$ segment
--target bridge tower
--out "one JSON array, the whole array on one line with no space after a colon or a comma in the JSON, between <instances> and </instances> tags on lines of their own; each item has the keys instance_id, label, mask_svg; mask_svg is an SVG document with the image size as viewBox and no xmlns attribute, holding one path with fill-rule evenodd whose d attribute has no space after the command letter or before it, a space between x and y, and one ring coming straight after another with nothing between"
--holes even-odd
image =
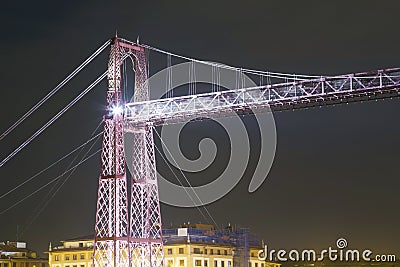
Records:
<instances>
[{"instance_id":1,"label":"bridge tower","mask_svg":"<svg viewBox=\"0 0 400 267\"><path fill-rule=\"evenodd\" d=\"M133 60L135 75L135 83L134 102L149 100L147 65L145 49L137 44L115 37L112 42L108 66L107 110L104 119L104 128L101 161L101 170L99 182L95 229L94 266L107 267L131 266L136 267L154 267L163 266L163 249L161 219L155 161L153 134L153 126L144 126L124 128L124 106L121 88L121 65L128 56ZM132 162L126 163L124 147L124 130L133 133L133 149ZM129 190L126 175L126 164L132 164L132 177Z\"/></svg>"}]
</instances>

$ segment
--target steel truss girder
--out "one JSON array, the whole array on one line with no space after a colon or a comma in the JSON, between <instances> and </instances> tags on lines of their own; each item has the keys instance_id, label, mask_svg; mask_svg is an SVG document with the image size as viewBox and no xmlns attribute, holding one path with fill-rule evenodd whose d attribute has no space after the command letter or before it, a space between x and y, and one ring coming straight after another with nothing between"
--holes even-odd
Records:
<instances>
[{"instance_id":1,"label":"steel truss girder","mask_svg":"<svg viewBox=\"0 0 400 267\"><path fill-rule=\"evenodd\" d=\"M400 68L331 77L287 83L269 85L201 94L131 103L126 104L125 117L125 129L141 125L159 125L180 122L190 119L200 119L212 116L228 116L234 112L255 112L269 108L276 111L290 109L296 109L309 107L368 100L373 99L399 96L400 80Z\"/></svg>"}]
</instances>

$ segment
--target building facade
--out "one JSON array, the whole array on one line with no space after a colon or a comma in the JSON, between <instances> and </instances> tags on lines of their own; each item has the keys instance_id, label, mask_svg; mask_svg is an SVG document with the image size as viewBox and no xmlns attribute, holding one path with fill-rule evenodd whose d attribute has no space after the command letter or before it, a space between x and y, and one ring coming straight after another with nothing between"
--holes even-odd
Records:
<instances>
[{"instance_id":1,"label":"building facade","mask_svg":"<svg viewBox=\"0 0 400 267\"><path fill-rule=\"evenodd\" d=\"M263 261L258 260L257 253L262 248L261 243L255 236L244 229L232 230L231 228L222 230L215 230L211 225L195 224L188 224L179 228L167 229L163 230L164 250L165 259L163 264L167 267L280 267L280 263ZM62 241L62 245L57 247L51 247L49 250L49 267L92 267L92 258L94 241L92 235L83 237Z\"/></svg>"},{"instance_id":2,"label":"building facade","mask_svg":"<svg viewBox=\"0 0 400 267\"><path fill-rule=\"evenodd\" d=\"M0 242L0 267L48 267L48 260L44 258L39 258L36 252L32 251L28 249L25 242L13 242L7 241L9 242Z\"/></svg>"}]
</instances>

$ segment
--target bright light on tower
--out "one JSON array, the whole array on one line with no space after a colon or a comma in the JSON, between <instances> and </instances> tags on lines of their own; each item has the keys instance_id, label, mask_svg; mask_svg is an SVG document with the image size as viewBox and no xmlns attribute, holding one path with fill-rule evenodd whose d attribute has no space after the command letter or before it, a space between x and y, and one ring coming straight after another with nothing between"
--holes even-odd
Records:
<instances>
[{"instance_id":1,"label":"bright light on tower","mask_svg":"<svg viewBox=\"0 0 400 267\"><path fill-rule=\"evenodd\" d=\"M112 107L112 114L115 115L121 115L123 114L123 110L122 106L118 105L116 105Z\"/></svg>"}]
</instances>

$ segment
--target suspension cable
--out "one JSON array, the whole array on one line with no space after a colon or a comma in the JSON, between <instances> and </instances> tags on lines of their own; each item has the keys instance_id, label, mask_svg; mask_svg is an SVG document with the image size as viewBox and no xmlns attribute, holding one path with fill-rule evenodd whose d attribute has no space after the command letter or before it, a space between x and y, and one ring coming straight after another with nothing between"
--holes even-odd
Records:
<instances>
[{"instance_id":1,"label":"suspension cable","mask_svg":"<svg viewBox=\"0 0 400 267\"><path fill-rule=\"evenodd\" d=\"M59 179L64 175L89 159L97 154L102 150L100 149L93 153L82 161L77 164L71 168L67 170L47 183L28 195L18 201L9 207L1 211L0 210L0 215L4 214L5 213L16 206L30 197L34 195L46 187Z\"/></svg>"},{"instance_id":2,"label":"suspension cable","mask_svg":"<svg viewBox=\"0 0 400 267\"><path fill-rule=\"evenodd\" d=\"M100 136L103 132L101 132L99 133L80 145L54 162L32 176L18 185L12 189L1 195L0 198L1 199L5 197L16 190L32 180L49 169L68 157L74 153L81 148L85 146L96 138Z\"/></svg>"},{"instance_id":3,"label":"suspension cable","mask_svg":"<svg viewBox=\"0 0 400 267\"><path fill-rule=\"evenodd\" d=\"M64 185L70 178L73 174L79 165L72 168L72 169L64 180L63 182L61 178L53 185L53 186L42 200L37 206L34 211L34 215L24 228L21 234L21 237L28 229L38 217L45 209L51 201ZM90 147L82 157L79 162L78 164L81 164L90 152L101 136L97 135L96 141L92 143ZM73 163L79 156L81 152L85 149L86 145L84 146L83 146L81 150L75 157L71 162L67 168L68 169L70 168ZM102 121L101 121L93 132L92 131L91 137L94 137L93 136L102 123Z\"/></svg>"},{"instance_id":4,"label":"suspension cable","mask_svg":"<svg viewBox=\"0 0 400 267\"><path fill-rule=\"evenodd\" d=\"M51 97L57 92L88 64L96 57L110 44L111 40L108 40L101 46L90 56L61 82L44 97L28 111L22 116L13 124L5 131L1 134L0 138L0 142L3 139L11 132L28 117L42 105Z\"/></svg>"},{"instance_id":5,"label":"suspension cable","mask_svg":"<svg viewBox=\"0 0 400 267\"><path fill-rule=\"evenodd\" d=\"M180 168L178 168L181 174L184 178L187 183L192 190L194 194L206 212L213 222L216 227L218 228L218 226L213 217L208 210L201 199L191 185L189 181L183 172ZM155 131L158 137L163 144L169 154L173 160L175 164L175 166L178 166L177 162L168 148L157 131ZM195 205L196 204L193 200L191 197L191 199ZM182 183L181 185L183 186ZM179 179L178 180L179 182Z\"/></svg>"},{"instance_id":6,"label":"suspension cable","mask_svg":"<svg viewBox=\"0 0 400 267\"><path fill-rule=\"evenodd\" d=\"M141 44L136 44L138 45L151 50L164 54L173 56L178 58L203 64L211 66L214 66L230 70L237 71L241 70L245 73L259 75L268 76L274 78L279 78L281 79L287 77L294 79L295 75L299 81L301 79L319 78L322 76L320 75L315 75L295 74L291 74L275 72L255 70L254 69L240 68L227 65L219 63L200 60L180 55L174 53L168 52L164 50L147 45Z\"/></svg>"},{"instance_id":7,"label":"suspension cable","mask_svg":"<svg viewBox=\"0 0 400 267\"><path fill-rule=\"evenodd\" d=\"M0 162L0 168L6 163L20 151L46 129L70 108L75 104L92 89L103 79L107 76L107 71L106 71L101 75L91 84L74 99L45 124L31 136L26 140L17 148L12 152L5 158Z\"/></svg>"},{"instance_id":8,"label":"suspension cable","mask_svg":"<svg viewBox=\"0 0 400 267\"><path fill-rule=\"evenodd\" d=\"M193 195L190 195L187 188L186 188L178 177L172 169L170 165L166 159L157 146L155 146L156 149L170 170L173 175L174 175L176 179L179 183L184 189L185 192L194 204L196 204L192 196ZM208 219L204 214L200 208L200 207L196 205L196 207L201 215L202 215L204 219L208 222Z\"/></svg>"}]
</instances>

